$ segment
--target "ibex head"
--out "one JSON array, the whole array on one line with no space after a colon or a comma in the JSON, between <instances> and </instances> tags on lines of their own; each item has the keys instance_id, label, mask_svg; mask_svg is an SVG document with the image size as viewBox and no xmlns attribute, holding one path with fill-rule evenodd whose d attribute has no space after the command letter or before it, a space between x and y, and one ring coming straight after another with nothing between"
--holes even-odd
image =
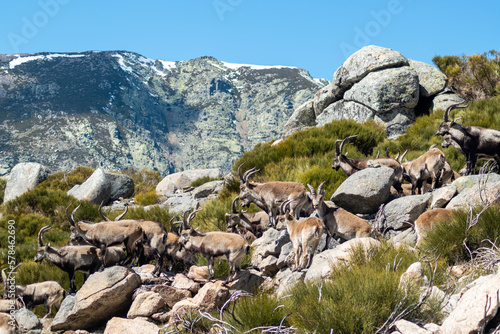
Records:
<instances>
[{"instance_id":1,"label":"ibex head","mask_svg":"<svg viewBox=\"0 0 500 334\"><path fill-rule=\"evenodd\" d=\"M436 135L441 136L442 136L449 132L452 126L459 118L454 119L453 121L449 121L449 116L450 112L454 109L461 108L465 108L469 106L467 105L461 105L463 102L455 104L449 106L445 111L444 115L443 116L443 121L436 132Z\"/></svg>"},{"instance_id":2,"label":"ibex head","mask_svg":"<svg viewBox=\"0 0 500 334\"><path fill-rule=\"evenodd\" d=\"M245 211L241 210L237 210L237 203L240 199L238 195L233 199L232 204L232 210L231 214L225 214L226 228L230 229L238 225L241 219L241 217Z\"/></svg>"},{"instance_id":3,"label":"ibex head","mask_svg":"<svg viewBox=\"0 0 500 334\"><path fill-rule=\"evenodd\" d=\"M251 192L251 190L254 186L249 181L249 177L254 174L259 172L260 170L253 167L245 172L242 176L241 172L241 168L243 164L241 164L238 168L238 173L240 180L240 193L239 198L241 201L241 206L248 206L251 202L252 201L248 198Z\"/></svg>"},{"instance_id":4,"label":"ibex head","mask_svg":"<svg viewBox=\"0 0 500 334\"><path fill-rule=\"evenodd\" d=\"M345 155L341 154L346 141L357 137L359 135L353 135L347 137L342 140L336 140L335 147L335 155L334 160L331 166L332 169L338 170L341 166L342 162L346 159L347 159Z\"/></svg>"},{"instance_id":5,"label":"ibex head","mask_svg":"<svg viewBox=\"0 0 500 334\"><path fill-rule=\"evenodd\" d=\"M185 212L183 218L183 226L182 230L180 234L179 242L182 246L186 247L189 242L191 237L196 236L198 236L199 232L192 228L190 224L191 221L195 216L197 212L201 211L201 209L199 209L192 212L187 216L188 211Z\"/></svg>"},{"instance_id":6,"label":"ibex head","mask_svg":"<svg viewBox=\"0 0 500 334\"><path fill-rule=\"evenodd\" d=\"M36 262L40 262L45 258L46 254L46 253L50 247L50 243L47 243L44 247L43 242L43 237L44 233L50 230L51 228L52 227L47 225L41 228L38 234L38 247L33 261Z\"/></svg>"},{"instance_id":7,"label":"ibex head","mask_svg":"<svg viewBox=\"0 0 500 334\"><path fill-rule=\"evenodd\" d=\"M320 205L323 200L325 195L325 191L324 189L322 190L323 187L326 182L327 181L323 181L319 186L316 193L315 189L309 184L307 184L307 186L310 190L310 192L308 192L308 197L311 199L313 208L316 210Z\"/></svg>"},{"instance_id":8,"label":"ibex head","mask_svg":"<svg viewBox=\"0 0 500 334\"><path fill-rule=\"evenodd\" d=\"M279 230L285 229L287 226L287 222L295 220L295 216L291 214L290 202L291 204L292 200L285 200L280 206L279 210L279 214L276 218L276 229Z\"/></svg>"}]
</instances>

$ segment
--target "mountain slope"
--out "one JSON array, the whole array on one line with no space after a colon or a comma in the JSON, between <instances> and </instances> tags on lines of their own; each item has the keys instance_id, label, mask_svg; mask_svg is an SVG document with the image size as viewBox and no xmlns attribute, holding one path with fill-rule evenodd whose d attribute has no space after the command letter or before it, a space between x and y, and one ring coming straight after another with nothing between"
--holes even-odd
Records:
<instances>
[{"instance_id":1,"label":"mountain slope","mask_svg":"<svg viewBox=\"0 0 500 334\"><path fill-rule=\"evenodd\" d=\"M328 81L312 79L307 71L293 67L229 64L207 56L186 61L172 62L148 59L136 53L121 51L23 54L21 55L0 55L0 175L6 175L17 162L36 161L58 170L70 170L79 165L102 166L106 169L118 170L129 167L155 169L163 175L185 169L218 167L227 172L235 160L258 143L280 137L283 126L295 108L312 97Z\"/></svg>"}]
</instances>

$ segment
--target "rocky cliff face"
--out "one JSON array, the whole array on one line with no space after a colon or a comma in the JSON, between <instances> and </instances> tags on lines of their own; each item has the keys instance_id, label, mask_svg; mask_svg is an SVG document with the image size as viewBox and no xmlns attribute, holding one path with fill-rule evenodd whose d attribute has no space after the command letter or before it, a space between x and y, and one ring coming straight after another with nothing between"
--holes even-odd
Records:
<instances>
[{"instance_id":1,"label":"rocky cliff face","mask_svg":"<svg viewBox=\"0 0 500 334\"><path fill-rule=\"evenodd\" d=\"M315 92L329 82L311 78L307 71L291 67L246 65L225 63L212 57L202 57L186 61L172 62L149 59L135 53L120 51L101 52L0 55L0 175L6 175L16 163L35 160L56 170L70 170L80 165L96 167L101 166L108 170L118 170L129 167L155 169L164 174L186 169L218 167L227 172L235 160L258 143L280 137L284 125L296 107L313 97Z\"/></svg>"}]
</instances>

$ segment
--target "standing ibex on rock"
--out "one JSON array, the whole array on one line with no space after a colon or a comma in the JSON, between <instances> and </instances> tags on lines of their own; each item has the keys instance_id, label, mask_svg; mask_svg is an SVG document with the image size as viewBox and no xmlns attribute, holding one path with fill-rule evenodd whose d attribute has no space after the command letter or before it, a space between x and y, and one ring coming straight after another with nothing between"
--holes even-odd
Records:
<instances>
[{"instance_id":1,"label":"standing ibex on rock","mask_svg":"<svg viewBox=\"0 0 500 334\"><path fill-rule=\"evenodd\" d=\"M248 213L245 211L236 209L236 204L240 197L236 196L232 203L232 214L225 214L226 226L227 229L233 231L239 224L243 227L245 231L250 232L257 238L261 237L263 232L268 229L269 221L269 216L266 211L261 211L254 213Z\"/></svg>"},{"instance_id":2,"label":"standing ibex on rock","mask_svg":"<svg viewBox=\"0 0 500 334\"><path fill-rule=\"evenodd\" d=\"M298 220L301 208L308 203L307 191L304 185L298 182L284 182L278 181L263 183L259 183L249 182L249 177L254 174L260 171L254 167L248 170L242 175L240 170L243 165L239 165L238 172L240 179L240 192L239 196L242 206L247 206L252 202L268 213L270 224L268 225L276 226L276 218L279 207L285 201L290 200L290 209Z\"/></svg>"},{"instance_id":3,"label":"standing ibex on rock","mask_svg":"<svg viewBox=\"0 0 500 334\"><path fill-rule=\"evenodd\" d=\"M125 220L114 222L107 221L107 222L94 223L82 221L76 223L73 217L80 206L76 206L70 217L68 213L69 206L66 210L68 221L69 219L71 234L69 239L78 242L80 238L93 245L101 249L101 254L104 259L106 256L106 247L122 244L123 243L127 252L127 258L124 263L132 260L136 252L138 244L145 242L146 238L144 233L138 222L134 220Z\"/></svg>"},{"instance_id":4,"label":"standing ibex on rock","mask_svg":"<svg viewBox=\"0 0 500 334\"><path fill-rule=\"evenodd\" d=\"M325 190L322 189L325 183L325 181L319 185L317 192L315 190L311 185L307 184L310 191L308 194L319 217L325 225L327 230L327 241L324 249L326 250L332 237L335 234L344 239L349 240L354 238L369 237L377 237L379 234L367 221L337 206L329 206L324 200Z\"/></svg>"},{"instance_id":5,"label":"standing ibex on rock","mask_svg":"<svg viewBox=\"0 0 500 334\"><path fill-rule=\"evenodd\" d=\"M437 148L431 147L428 151L417 158L408 162L402 163L401 165L404 171L404 176L412 185L411 194L423 194L426 185L429 179L431 179L431 186L430 190L434 190L439 182L446 164L445 156L443 152Z\"/></svg>"},{"instance_id":6,"label":"standing ibex on rock","mask_svg":"<svg viewBox=\"0 0 500 334\"><path fill-rule=\"evenodd\" d=\"M187 224L183 228L179 241L187 250L192 251L199 252L207 259L208 265L208 280L214 279L214 262L216 258L228 259L230 272L225 282L233 281L241 269L241 262L244 256L249 253L250 247L246 242L241 235L233 233L216 231L203 233L195 230ZM189 224L198 210L192 212L189 216L186 222Z\"/></svg>"},{"instance_id":7,"label":"standing ibex on rock","mask_svg":"<svg viewBox=\"0 0 500 334\"><path fill-rule=\"evenodd\" d=\"M386 158L377 158L355 159L348 158L347 155L341 154L346 141L357 137L359 135L353 135L347 137L342 140L337 140L335 144L335 156L331 168L337 170L340 168L344 171L347 176L349 176L363 169L374 167L386 166L395 170L395 174L393 186L401 197L403 191L401 185L403 178L403 171L401 166L397 159L388 157Z\"/></svg>"},{"instance_id":8,"label":"standing ibex on rock","mask_svg":"<svg viewBox=\"0 0 500 334\"><path fill-rule=\"evenodd\" d=\"M9 283L9 279L5 273L6 267L2 271L2 277L4 284L4 291L9 292L3 295L5 299L12 294L18 297L20 297L28 309L32 309L34 306L44 304L46 309L45 317L50 314L53 306L58 310L65 295L65 291L57 281L49 281L34 283L26 285L12 285ZM9 272L13 273L21 264L19 264Z\"/></svg>"},{"instance_id":9,"label":"standing ibex on rock","mask_svg":"<svg viewBox=\"0 0 500 334\"><path fill-rule=\"evenodd\" d=\"M280 208L281 213L277 218L277 225L276 227L278 230L286 228L290 237L291 242L293 246L295 258L295 268L292 270L300 270L308 268L311 264L312 258L317 248L325 227L322 221L317 217L311 217L300 220L297 220L290 212L289 205L290 201L285 201Z\"/></svg>"},{"instance_id":10,"label":"standing ibex on rock","mask_svg":"<svg viewBox=\"0 0 500 334\"><path fill-rule=\"evenodd\" d=\"M474 173L476 162L478 157L490 157L496 160L497 166L500 166L500 130L485 128L478 126L463 126L456 122L459 118L449 121L449 115L452 110L458 108L465 108L469 105L462 106L456 104L448 107L445 112L443 117L443 121L436 132L436 135L441 136L449 134L451 139L459 145L460 151L466 156L466 169L464 174L467 175Z\"/></svg>"},{"instance_id":11,"label":"standing ibex on rock","mask_svg":"<svg viewBox=\"0 0 500 334\"><path fill-rule=\"evenodd\" d=\"M101 261L98 252L98 248L89 245L75 246L51 247L48 242L44 247L43 242L43 234L52 228L49 226L42 227L38 234L38 248L34 260L36 262L41 262L44 258L51 262L68 274L69 284L68 295L76 292L75 272L80 271L84 273L84 282L90 273L91 274L97 271L101 266Z\"/></svg>"}]
</instances>

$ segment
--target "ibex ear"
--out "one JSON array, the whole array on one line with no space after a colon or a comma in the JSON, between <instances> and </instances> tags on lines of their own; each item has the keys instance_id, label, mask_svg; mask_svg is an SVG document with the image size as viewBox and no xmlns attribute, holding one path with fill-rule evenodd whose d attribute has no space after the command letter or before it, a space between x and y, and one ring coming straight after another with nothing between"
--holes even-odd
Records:
<instances>
[{"instance_id":1,"label":"ibex ear","mask_svg":"<svg viewBox=\"0 0 500 334\"><path fill-rule=\"evenodd\" d=\"M46 243L45 248L46 252L50 247L50 243Z\"/></svg>"}]
</instances>

